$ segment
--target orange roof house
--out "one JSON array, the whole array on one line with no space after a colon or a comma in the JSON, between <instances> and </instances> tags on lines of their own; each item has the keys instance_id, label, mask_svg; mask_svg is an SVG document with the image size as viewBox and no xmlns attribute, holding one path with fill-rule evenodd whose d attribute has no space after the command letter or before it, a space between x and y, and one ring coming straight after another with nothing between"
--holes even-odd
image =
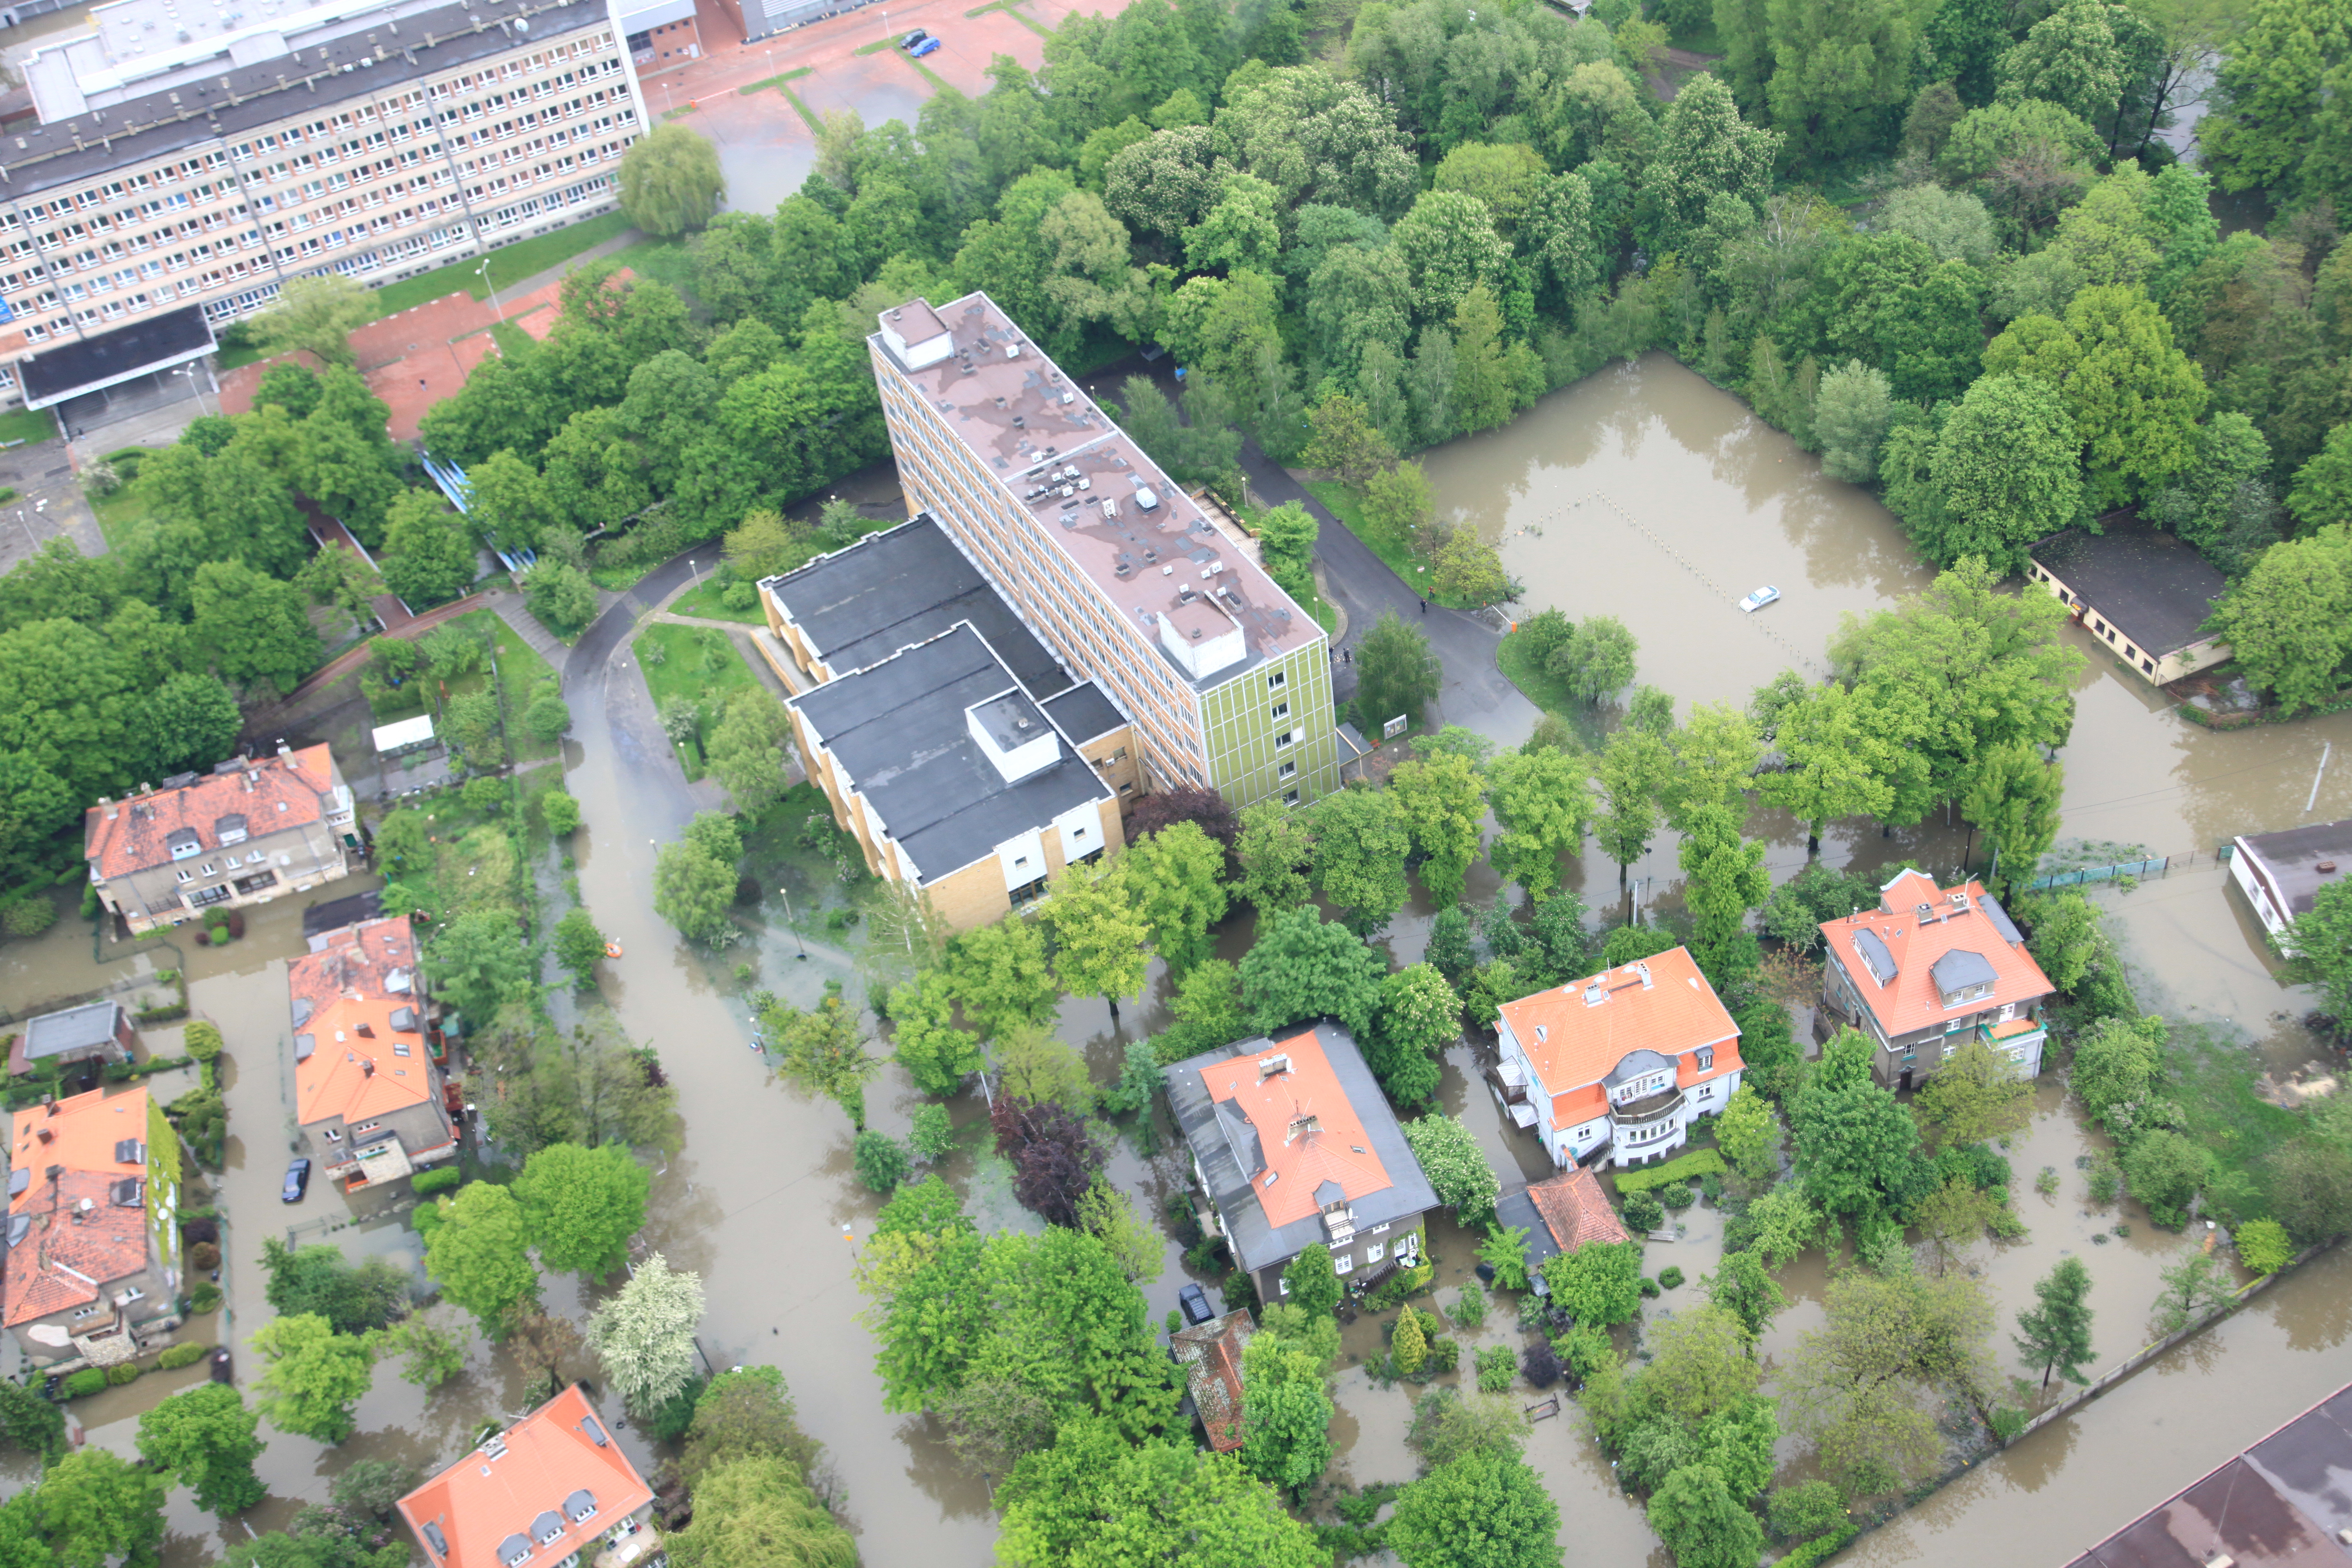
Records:
<instances>
[{"instance_id":1,"label":"orange roof house","mask_svg":"<svg viewBox=\"0 0 2352 1568\"><path fill-rule=\"evenodd\" d=\"M1618 1166L1659 1160L1685 1143L1690 1117L1719 1111L1738 1085L1745 1066L1738 1051L1738 1028L1686 950L1678 946L1655 956L1504 1005L1497 1026L1504 1078L1526 1082L1536 1130L1557 1164L1579 1163L1606 1149Z\"/></svg>"},{"instance_id":2,"label":"orange roof house","mask_svg":"<svg viewBox=\"0 0 2352 1568\"><path fill-rule=\"evenodd\" d=\"M214 906L240 907L347 875L347 851L357 843L353 802L327 744L295 751L281 746L275 757L228 759L208 774L182 773L121 801L103 798L85 813L85 857L101 903L135 932L195 919Z\"/></svg>"},{"instance_id":3,"label":"orange roof house","mask_svg":"<svg viewBox=\"0 0 2352 1568\"><path fill-rule=\"evenodd\" d=\"M137 1353L137 1333L175 1322L180 1259L176 1209L180 1173L176 1135L142 1087L110 1094L100 1089L13 1113L9 1133L5 1281L0 1287L5 1321L29 1359L47 1365L79 1358L104 1364Z\"/></svg>"},{"instance_id":4,"label":"orange roof house","mask_svg":"<svg viewBox=\"0 0 2352 1568\"><path fill-rule=\"evenodd\" d=\"M591 1568L624 1568L658 1550L659 1536L645 1523L654 1497L579 1385L573 1384L503 1432L496 1434L398 1501L399 1511L414 1531L433 1568L554 1568L579 1554Z\"/></svg>"},{"instance_id":5,"label":"orange roof house","mask_svg":"<svg viewBox=\"0 0 2352 1568\"><path fill-rule=\"evenodd\" d=\"M1171 1337L1171 1352L1185 1371L1188 1388L1212 1450L1222 1453L1239 1449L1244 1441L1244 1415L1243 1349L1255 1331L1255 1321L1246 1310L1236 1310L1201 1325L1179 1330Z\"/></svg>"},{"instance_id":6,"label":"orange roof house","mask_svg":"<svg viewBox=\"0 0 2352 1568\"><path fill-rule=\"evenodd\" d=\"M1286 1294L1281 1270L1297 1254L1318 1243L1329 1247L1339 1273L1351 1275L1362 1265L1376 1274L1416 1255L1419 1219L1436 1201L1389 1104L1349 1034L1328 1021L1299 1029L1278 1042L1262 1037L1207 1052L1162 1069L1173 1109L1192 1152L1196 1180L1209 1205L1203 1226L1224 1237L1237 1262L1254 1276L1263 1300Z\"/></svg>"},{"instance_id":7,"label":"orange roof house","mask_svg":"<svg viewBox=\"0 0 2352 1568\"><path fill-rule=\"evenodd\" d=\"M320 1147L327 1173L362 1184L408 1174L415 1167L455 1153L455 1134L443 1103L442 1079L425 1047L425 1004L420 989L415 940L408 918L399 917L365 922L312 938L313 951L289 964L298 1121Z\"/></svg>"},{"instance_id":8,"label":"orange roof house","mask_svg":"<svg viewBox=\"0 0 2352 1568\"><path fill-rule=\"evenodd\" d=\"M1923 873L1906 868L1883 887L1879 907L1821 924L1825 946L1823 1007L1826 1020L1860 1028L1878 1044L1873 1074L1882 1084L1903 1089L1932 1072L1971 1034L2006 1053L2027 1077L2038 1075L2046 1030L2040 1019L2041 1006L2055 990L2025 947L2022 935L1997 901L1976 880L1947 890Z\"/></svg>"}]
</instances>

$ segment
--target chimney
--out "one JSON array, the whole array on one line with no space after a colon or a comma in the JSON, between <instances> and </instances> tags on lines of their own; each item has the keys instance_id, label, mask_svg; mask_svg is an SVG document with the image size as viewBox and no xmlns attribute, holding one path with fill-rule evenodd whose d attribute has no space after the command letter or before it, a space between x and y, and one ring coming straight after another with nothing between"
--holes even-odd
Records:
<instances>
[{"instance_id":1,"label":"chimney","mask_svg":"<svg viewBox=\"0 0 2352 1568\"><path fill-rule=\"evenodd\" d=\"M104 820L112 821L117 819L120 810L110 796L100 795L100 804L104 810Z\"/></svg>"},{"instance_id":2,"label":"chimney","mask_svg":"<svg viewBox=\"0 0 2352 1568\"><path fill-rule=\"evenodd\" d=\"M284 740L280 739L277 743L277 753L281 760L290 763L293 755L291 749Z\"/></svg>"},{"instance_id":3,"label":"chimney","mask_svg":"<svg viewBox=\"0 0 2352 1568\"><path fill-rule=\"evenodd\" d=\"M46 1144L54 1141L55 1134L54 1131L47 1126L37 1129L37 1136L39 1142Z\"/></svg>"},{"instance_id":4,"label":"chimney","mask_svg":"<svg viewBox=\"0 0 2352 1568\"><path fill-rule=\"evenodd\" d=\"M362 1037L374 1038L374 1032L371 1025L365 1022L361 1022L356 1026L355 1032Z\"/></svg>"},{"instance_id":5,"label":"chimney","mask_svg":"<svg viewBox=\"0 0 2352 1568\"><path fill-rule=\"evenodd\" d=\"M361 1064L363 1077L372 1078L376 1068L375 1061L372 1058L361 1058Z\"/></svg>"}]
</instances>

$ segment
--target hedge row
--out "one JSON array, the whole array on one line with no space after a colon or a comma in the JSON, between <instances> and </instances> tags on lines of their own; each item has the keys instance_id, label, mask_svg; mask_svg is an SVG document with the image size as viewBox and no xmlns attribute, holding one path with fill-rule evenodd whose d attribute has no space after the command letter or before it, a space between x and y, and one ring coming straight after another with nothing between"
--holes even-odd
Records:
<instances>
[{"instance_id":1,"label":"hedge row","mask_svg":"<svg viewBox=\"0 0 2352 1568\"><path fill-rule=\"evenodd\" d=\"M1693 1152L1655 1166L1618 1172L1612 1177L1619 1194L1645 1191L1679 1181L1693 1182L1707 1174L1722 1174L1728 1169L1720 1152L1713 1148Z\"/></svg>"}]
</instances>

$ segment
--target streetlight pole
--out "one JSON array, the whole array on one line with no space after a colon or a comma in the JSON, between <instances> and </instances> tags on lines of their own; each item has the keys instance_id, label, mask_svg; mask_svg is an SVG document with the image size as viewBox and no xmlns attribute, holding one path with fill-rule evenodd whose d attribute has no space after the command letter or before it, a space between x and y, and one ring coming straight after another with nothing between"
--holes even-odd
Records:
<instances>
[{"instance_id":1,"label":"streetlight pole","mask_svg":"<svg viewBox=\"0 0 2352 1568\"><path fill-rule=\"evenodd\" d=\"M804 944L797 929L795 917L793 912L788 889L780 888L780 893L782 897L787 910L788 924L793 930L799 951L796 954L797 959L804 961L807 957Z\"/></svg>"},{"instance_id":2,"label":"streetlight pole","mask_svg":"<svg viewBox=\"0 0 2352 1568\"><path fill-rule=\"evenodd\" d=\"M499 300L494 281L490 276L491 258L486 255L477 269L478 274L483 277L500 323L504 322L502 305Z\"/></svg>"}]
</instances>

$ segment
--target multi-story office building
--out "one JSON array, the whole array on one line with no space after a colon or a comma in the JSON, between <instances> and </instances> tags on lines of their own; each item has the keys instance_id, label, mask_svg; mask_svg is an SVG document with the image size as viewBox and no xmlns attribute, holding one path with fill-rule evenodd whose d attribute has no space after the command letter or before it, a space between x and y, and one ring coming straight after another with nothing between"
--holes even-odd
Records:
<instances>
[{"instance_id":1,"label":"multi-story office building","mask_svg":"<svg viewBox=\"0 0 2352 1568\"><path fill-rule=\"evenodd\" d=\"M9 363L5 394L39 406L204 354L214 327L268 304L288 278L329 271L378 286L495 244L548 231L615 205L617 162L646 122L627 40L660 5L606 0L120 0L92 8L87 26L43 43L23 67L40 123L0 137L0 355Z\"/></svg>"},{"instance_id":2,"label":"multi-story office building","mask_svg":"<svg viewBox=\"0 0 2352 1568\"><path fill-rule=\"evenodd\" d=\"M929 511L1067 669L1104 689L1133 724L1153 787L1213 786L1235 807L1273 800L1296 805L1338 787L1338 751L1327 637L1199 503L1187 496L983 294L973 292L938 310L920 299L885 313L869 342L898 470L911 511Z\"/></svg>"}]
</instances>

